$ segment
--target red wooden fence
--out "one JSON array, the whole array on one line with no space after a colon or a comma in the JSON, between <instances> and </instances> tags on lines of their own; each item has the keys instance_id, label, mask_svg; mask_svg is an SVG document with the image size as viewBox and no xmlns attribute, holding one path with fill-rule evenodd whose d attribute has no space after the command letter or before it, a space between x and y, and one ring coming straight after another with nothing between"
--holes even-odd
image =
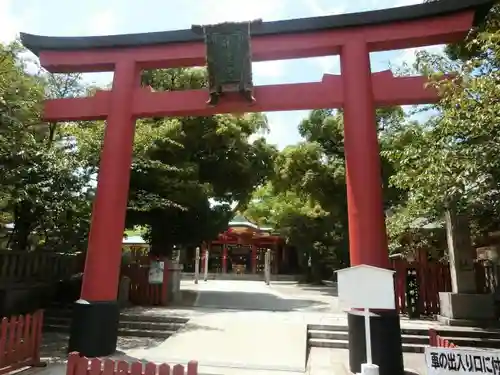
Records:
<instances>
[{"instance_id":1,"label":"red wooden fence","mask_svg":"<svg viewBox=\"0 0 500 375\"><path fill-rule=\"evenodd\" d=\"M439 292L447 292L451 291L451 281L449 265L437 262L419 261L409 262L404 259L392 260L394 270L396 271L395 276L396 307L399 313L412 315L434 315L439 313Z\"/></svg>"},{"instance_id":2,"label":"red wooden fence","mask_svg":"<svg viewBox=\"0 0 500 375\"><path fill-rule=\"evenodd\" d=\"M168 279L168 262L165 260L159 260L164 262L163 282L160 284L149 284L149 271L152 258L142 251L132 251L131 263L125 265L122 269L122 274L130 278L129 299L131 303L143 306L163 306L167 305L167 298L168 291L167 287Z\"/></svg>"},{"instance_id":3,"label":"red wooden fence","mask_svg":"<svg viewBox=\"0 0 500 375\"><path fill-rule=\"evenodd\" d=\"M400 314L407 314L411 317L415 317L423 315L432 316L440 313L439 299L439 292L451 292L451 280L450 269L448 264L435 261L428 261L427 254L423 253L419 260L409 262L405 259L396 259L392 260L392 265L395 272L395 282L396 308ZM477 293L493 293L497 287L497 268L481 262L474 263L477 287Z\"/></svg>"},{"instance_id":4,"label":"red wooden fence","mask_svg":"<svg viewBox=\"0 0 500 375\"><path fill-rule=\"evenodd\" d=\"M429 329L429 345L433 347L455 348L457 347L455 344L437 334L437 331L433 329Z\"/></svg>"},{"instance_id":5,"label":"red wooden fence","mask_svg":"<svg viewBox=\"0 0 500 375\"><path fill-rule=\"evenodd\" d=\"M21 316L2 319L0 329L0 374L4 374L27 366L38 366L43 365L40 360L40 350L42 334L43 316L43 310L37 310L33 315L28 314Z\"/></svg>"},{"instance_id":6,"label":"red wooden fence","mask_svg":"<svg viewBox=\"0 0 500 375\"><path fill-rule=\"evenodd\" d=\"M497 289L498 285L498 279L500 267L490 261L486 260L478 260L475 264L475 276L477 288L477 292L480 294L484 294L495 293Z\"/></svg>"},{"instance_id":7,"label":"red wooden fence","mask_svg":"<svg viewBox=\"0 0 500 375\"><path fill-rule=\"evenodd\" d=\"M159 365L151 363L144 364L138 361L131 364L125 361L116 361L109 359L102 359L94 358L90 360L86 357L82 357L77 353L70 353L68 360L66 375L198 375L198 363L195 361L190 361L186 367L178 364L172 367L166 364Z\"/></svg>"}]
</instances>

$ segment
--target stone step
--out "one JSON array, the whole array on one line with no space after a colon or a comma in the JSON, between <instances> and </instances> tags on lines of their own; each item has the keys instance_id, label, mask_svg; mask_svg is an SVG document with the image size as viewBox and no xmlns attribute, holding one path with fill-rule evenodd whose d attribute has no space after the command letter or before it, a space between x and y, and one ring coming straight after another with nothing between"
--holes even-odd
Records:
<instances>
[{"instance_id":1,"label":"stone step","mask_svg":"<svg viewBox=\"0 0 500 375\"><path fill-rule=\"evenodd\" d=\"M492 348L496 349L500 348L500 338L464 337L442 336L444 337L457 345L461 347L486 348ZM335 331L327 330L329 331L317 330L308 330L308 338L314 339L339 340L348 341L348 331ZM402 334L402 344L429 345L429 340L428 336L420 335L414 335Z\"/></svg>"},{"instance_id":2,"label":"stone step","mask_svg":"<svg viewBox=\"0 0 500 375\"><path fill-rule=\"evenodd\" d=\"M188 322L189 318L179 316L165 315L157 315L143 314L133 313L135 314L129 313L124 312L120 314L120 321L138 321L147 322L170 323L179 323L184 324Z\"/></svg>"},{"instance_id":3,"label":"stone step","mask_svg":"<svg viewBox=\"0 0 500 375\"><path fill-rule=\"evenodd\" d=\"M189 319L184 317L167 315L160 315L144 314L125 312L120 313L120 322L126 321L133 322L163 323L168 323L185 324ZM72 314L72 310L68 308L63 309L49 309L45 311L44 318L66 318L71 319Z\"/></svg>"},{"instance_id":4,"label":"stone step","mask_svg":"<svg viewBox=\"0 0 500 375\"><path fill-rule=\"evenodd\" d=\"M463 338L500 339L500 330L494 329L485 329L466 327L438 327L433 329L435 329L439 335L445 338L457 338L461 337ZM348 332L348 325L335 325L313 324L308 324L308 330L321 331ZM411 335L428 337L429 333L429 329L424 327L420 328L415 327L415 328L402 327L400 332L404 335Z\"/></svg>"},{"instance_id":5,"label":"stone step","mask_svg":"<svg viewBox=\"0 0 500 375\"><path fill-rule=\"evenodd\" d=\"M349 345L347 340L322 339L308 338L308 347L332 348L339 349L348 349ZM403 352L412 353L424 353L426 345L414 344L403 344Z\"/></svg>"},{"instance_id":6,"label":"stone step","mask_svg":"<svg viewBox=\"0 0 500 375\"><path fill-rule=\"evenodd\" d=\"M251 274L243 274L225 273L227 274L219 273L207 273L207 280L233 280L260 281L264 282L265 278L263 273ZM271 281L297 281L300 277L300 275L280 275L273 274L271 277ZM194 280L195 276L194 272L182 272L182 280ZM200 271L199 280L204 280L204 274Z\"/></svg>"},{"instance_id":7,"label":"stone step","mask_svg":"<svg viewBox=\"0 0 500 375\"><path fill-rule=\"evenodd\" d=\"M121 319L119 323L119 327L123 329L154 330L160 331L164 330L171 331L176 331L182 328L186 323L168 322L167 323L161 322L135 321L130 321ZM44 325L70 326L71 321L71 317L59 317L49 316L44 318Z\"/></svg>"},{"instance_id":8,"label":"stone step","mask_svg":"<svg viewBox=\"0 0 500 375\"><path fill-rule=\"evenodd\" d=\"M308 332L308 337L315 339L321 339L342 340L348 340L348 333L347 331L317 330L313 330L309 329Z\"/></svg>"},{"instance_id":9,"label":"stone step","mask_svg":"<svg viewBox=\"0 0 500 375\"><path fill-rule=\"evenodd\" d=\"M348 326L346 325L335 325L315 324L308 324L307 327L308 330L319 331L327 331L344 332L348 332Z\"/></svg>"},{"instance_id":10,"label":"stone step","mask_svg":"<svg viewBox=\"0 0 500 375\"><path fill-rule=\"evenodd\" d=\"M462 329L447 328L438 330L442 337L447 339L460 347L487 348L500 349L500 333L493 330ZM348 330L347 326L337 325L308 325L308 343L310 347L343 348L348 348ZM408 352L423 352L423 348L429 345L428 329L409 329L402 329L402 337L403 351Z\"/></svg>"},{"instance_id":11,"label":"stone step","mask_svg":"<svg viewBox=\"0 0 500 375\"><path fill-rule=\"evenodd\" d=\"M348 341L348 331L330 331L312 330L308 330L308 337L312 339L339 340ZM402 340L403 344L410 344L427 345L429 342L429 338L424 336L414 335L402 335Z\"/></svg>"},{"instance_id":12,"label":"stone step","mask_svg":"<svg viewBox=\"0 0 500 375\"><path fill-rule=\"evenodd\" d=\"M129 329L119 328L118 335L124 337L135 337L158 338L168 338L177 331L160 330ZM70 329L68 325L44 324L44 331L55 332L69 333Z\"/></svg>"}]
</instances>

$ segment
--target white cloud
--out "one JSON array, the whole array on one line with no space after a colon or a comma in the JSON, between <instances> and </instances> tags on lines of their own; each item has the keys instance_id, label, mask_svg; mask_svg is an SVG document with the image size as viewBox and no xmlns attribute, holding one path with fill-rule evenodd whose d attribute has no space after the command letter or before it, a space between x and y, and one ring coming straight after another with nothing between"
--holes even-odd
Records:
<instances>
[{"instance_id":1,"label":"white cloud","mask_svg":"<svg viewBox=\"0 0 500 375\"><path fill-rule=\"evenodd\" d=\"M20 29L21 23L19 19L15 17L12 13L11 8L12 0L2 0L0 3L0 42L5 43L11 42L17 38Z\"/></svg>"},{"instance_id":2,"label":"white cloud","mask_svg":"<svg viewBox=\"0 0 500 375\"><path fill-rule=\"evenodd\" d=\"M422 1L420 0L398 0L394 2L393 7L397 7L413 5L422 3Z\"/></svg>"},{"instance_id":3,"label":"white cloud","mask_svg":"<svg viewBox=\"0 0 500 375\"><path fill-rule=\"evenodd\" d=\"M83 35L91 36L92 35L108 35L117 33L117 18L116 11L112 11L111 7L93 14L89 19L84 30ZM98 73L86 73L82 74L82 78L87 84L102 87L110 85L113 79L113 72L100 72Z\"/></svg>"},{"instance_id":4,"label":"white cloud","mask_svg":"<svg viewBox=\"0 0 500 375\"><path fill-rule=\"evenodd\" d=\"M282 60L277 60L275 61L256 62L252 64L252 69L253 73L256 77L256 81L260 78L277 77L282 76L286 66Z\"/></svg>"},{"instance_id":5,"label":"white cloud","mask_svg":"<svg viewBox=\"0 0 500 375\"><path fill-rule=\"evenodd\" d=\"M7 44L15 40L19 37L19 32L24 25L29 23L30 14L24 13L18 17L13 14L12 7L12 0L2 0L0 3L0 43ZM26 52L20 56L23 60L26 66L26 69L29 73L36 74L40 69L37 58L30 52Z\"/></svg>"},{"instance_id":6,"label":"white cloud","mask_svg":"<svg viewBox=\"0 0 500 375\"><path fill-rule=\"evenodd\" d=\"M340 74L340 57L338 56L324 56L326 57L311 58L312 62L317 65L323 74L327 73L334 74Z\"/></svg>"},{"instance_id":7,"label":"white cloud","mask_svg":"<svg viewBox=\"0 0 500 375\"><path fill-rule=\"evenodd\" d=\"M116 20L115 13L110 9L106 9L95 14L90 18L85 31L85 35L107 35L112 34L116 32Z\"/></svg>"},{"instance_id":8,"label":"white cloud","mask_svg":"<svg viewBox=\"0 0 500 375\"><path fill-rule=\"evenodd\" d=\"M323 16L341 14L346 12L345 6L339 6L335 4L330 3L327 5L325 5L320 2L316 0L303 0L309 12L308 16L312 17L319 16Z\"/></svg>"},{"instance_id":9,"label":"white cloud","mask_svg":"<svg viewBox=\"0 0 500 375\"><path fill-rule=\"evenodd\" d=\"M395 67L400 67L406 63L410 68L416 60L417 53L420 51L425 51L432 54L442 54L444 51L444 45L436 45L434 46L415 48L413 48L402 50L399 54L395 59L391 61L391 65Z\"/></svg>"},{"instance_id":10,"label":"white cloud","mask_svg":"<svg viewBox=\"0 0 500 375\"><path fill-rule=\"evenodd\" d=\"M302 0L307 8L309 13L307 16L313 17L318 16L324 16L341 14L346 12L345 6L341 6L334 4L330 3L324 4L317 0ZM311 61L314 64L318 66L322 73L334 73L338 74L340 71L340 65L338 56L326 56L324 57L312 58Z\"/></svg>"},{"instance_id":11,"label":"white cloud","mask_svg":"<svg viewBox=\"0 0 500 375\"><path fill-rule=\"evenodd\" d=\"M253 20L259 18L267 21L279 18L280 10L284 4L282 0L254 0L250 1L246 0L203 0L194 16L194 23L203 24L211 24L223 22L233 22ZM283 61L268 61L253 63L253 72L257 80L272 77L282 76L285 67Z\"/></svg>"},{"instance_id":12,"label":"white cloud","mask_svg":"<svg viewBox=\"0 0 500 375\"><path fill-rule=\"evenodd\" d=\"M246 0L203 0L197 14L197 22L204 24L210 24L231 21L244 21L261 18L267 21L273 19L275 15L280 13L279 10L283 5L283 0L254 0L250 1Z\"/></svg>"}]
</instances>

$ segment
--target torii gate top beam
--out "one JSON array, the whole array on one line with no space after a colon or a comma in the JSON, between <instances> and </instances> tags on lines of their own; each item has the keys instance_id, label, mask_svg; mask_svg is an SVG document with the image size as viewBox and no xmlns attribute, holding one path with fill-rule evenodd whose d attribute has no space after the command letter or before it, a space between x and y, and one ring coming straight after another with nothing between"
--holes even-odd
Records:
<instances>
[{"instance_id":1,"label":"torii gate top beam","mask_svg":"<svg viewBox=\"0 0 500 375\"><path fill-rule=\"evenodd\" d=\"M462 39L472 25L482 19L494 2L493 0L441 0L434 2L395 8L364 12L262 23L257 30L252 30L252 47L254 61L259 61L324 56L338 54L345 41L354 38L363 38L371 52L415 47L454 42ZM205 49L202 38L191 30L179 30L162 32L86 37L49 37L21 33L21 40L26 47L40 57L41 65L51 72L84 72L113 71L117 62L132 58L142 69L196 66L202 66L205 62Z\"/></svg>"}]
</instances>

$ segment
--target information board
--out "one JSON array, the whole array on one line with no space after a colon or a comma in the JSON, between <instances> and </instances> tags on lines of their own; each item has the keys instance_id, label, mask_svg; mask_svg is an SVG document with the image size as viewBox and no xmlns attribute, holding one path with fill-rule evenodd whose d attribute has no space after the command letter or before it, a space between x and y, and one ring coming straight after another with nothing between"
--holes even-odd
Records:
<instances>
[{"instance_id":1,"label":"information board","mask_svg":"<svg viewBox=\"0 0 500 375\"><path fill-rule=\"evenodd\" d=\"M477 374L500 375L500 350L486 349L477 349L447 348L435 347L427 347L425 351L425 357L428 375L442 375Z\"/></svg>"},{"instance_id":2,"label":"information board","mask_svg":"<svg viewBox=\"0 0 500 375\"><path fill-rule=\"evenodd\" d=\"M163 261L151 261L150 265L148 278L149 284L161 284L163 283L164 263Z\"/></svg>"}]
</instances>

